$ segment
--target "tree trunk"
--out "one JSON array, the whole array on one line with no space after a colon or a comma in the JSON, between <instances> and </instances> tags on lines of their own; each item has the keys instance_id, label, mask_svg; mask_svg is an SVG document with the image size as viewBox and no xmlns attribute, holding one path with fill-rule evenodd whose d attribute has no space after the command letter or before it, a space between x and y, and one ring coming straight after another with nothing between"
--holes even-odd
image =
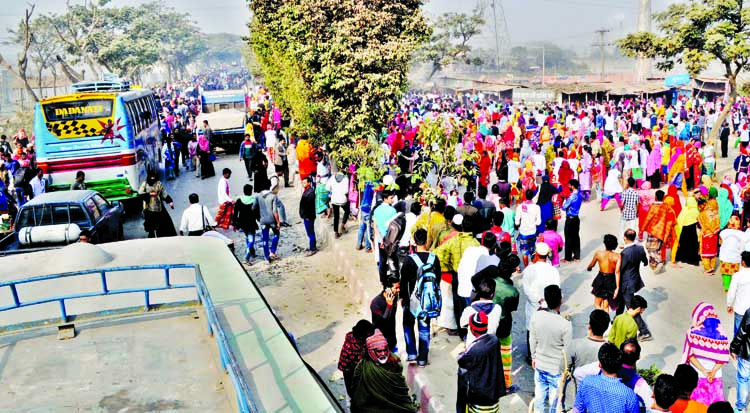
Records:
<instances>
[{"instance_id":1,"label":"tree trunk","mask_svg":"<svg viewBox=\"0 0 750 413\"><path fill-rule=\"evenodd\" d=\"M712 128L712 130L708 139L715 142L721 127L726 119L734 104L736 100L737 94L737 85L736 76L731 75L727 76L729 85L729 98L727 103L724 107Z\"/></svg>"},{"instance_id":2,"label":"tree trunk","mask_svg":"<svg viewBox=\"0 0 750 413\"><path fill-rule=\"evenodd\" d=\"M38 72L38 83L39 97L42 98L44 97L43 88L43 78L42 80L43 72L43 66L40 64Z\"/></svg>"},{"instance_id":3,"label":"tree trunk","mask_svg":"<svg viewBox=\"0 0 750 413\"><path fill-rule=\"evenodd\" d=\"M68 65L65 61L61 56L57 55L56 58L61 67L63 72L70 82L74 83L78 83L83 79L83 75L76 73L74 69Z\"/></svg>"},{"instance_id":4,"label":"tree trunk","mask_svg":"<svg viewBox=\"0 0 750 413\"><path fill-rule=\"evenodd\" d=\"M432 78L440 69L440 65L433 64L432 70L428 78L428 80L432 79Z\"/></svg>"},{"instance_id":5,"label":"tree trunk","mask_svg":"<svg viewBox=\"0 0 750 413\"><path fill-rule=\"evenodd\" d=\"M26 77L21 75L18 71L14 70L12 66L7 62L0 53L0 67L5 68L9 72L16 76L20 80L23 82L26 90L34 101L38 101L38 97L29 83Z\"/></svg>"}]
</instances>

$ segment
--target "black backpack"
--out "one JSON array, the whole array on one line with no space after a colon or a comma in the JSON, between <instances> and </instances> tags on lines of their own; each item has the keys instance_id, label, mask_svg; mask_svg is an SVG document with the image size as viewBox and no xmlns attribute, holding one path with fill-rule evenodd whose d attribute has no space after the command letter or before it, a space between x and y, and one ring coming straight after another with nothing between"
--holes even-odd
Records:
<instances>
[{"instance_id":1,"label":"black backpack","mask_svg":"<svg viewBox=\"0 0 750 413\"><path fill-rule=\"evenodd\" d=\"M405 216L400 212L394 219L390 221L387 231L383 238L383 246L386 252L389 256L396 252L405 230Z\"/></svg>"}]
</instances>

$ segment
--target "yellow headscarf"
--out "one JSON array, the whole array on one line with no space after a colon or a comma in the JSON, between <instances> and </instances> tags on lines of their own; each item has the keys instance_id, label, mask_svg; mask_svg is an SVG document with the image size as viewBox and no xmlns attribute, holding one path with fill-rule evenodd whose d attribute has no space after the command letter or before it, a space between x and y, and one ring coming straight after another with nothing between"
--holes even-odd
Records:
<instances>
[{"instance_id":1,"label":"yellow headscarf","mask_svg":"<svg viewBox=\"0 0 750 413\"><path fill-rule=\"evenodd\" d=\"M694 197L688 197L685 206L682 210L677 218L677 224L675 229L676 233L676 237L672 249L672 262L675 262L677 250L681 233L683 227L697 223L699 212L697 201Z\"/></svg>"}]
</instances>

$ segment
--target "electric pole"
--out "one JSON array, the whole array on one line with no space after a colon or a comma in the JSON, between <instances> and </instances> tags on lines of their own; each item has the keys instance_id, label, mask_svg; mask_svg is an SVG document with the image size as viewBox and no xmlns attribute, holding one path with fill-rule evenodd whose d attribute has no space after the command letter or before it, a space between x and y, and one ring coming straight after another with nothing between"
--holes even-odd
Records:
<instances>
[{"instance_id":1,"label":"electric pole","mask_svg":"<svg viewBox=\"0 0 750 413\"><path fill-rule=\"evenodd\" d=\"M651 32L651 0L640 0L639 12L637 26L639 32ZM638 57L636 64L636 82L640 83L645 82L650 75L651 69L651 60L643 57Z\"/></svg>"},{"instance_id":2,"label":"electric pole","mask_svg":"<svg viewBox=\"0 0 750 413\"><path fill-rule=\"evenodd\" d=\"M603 28L595 31L599 34L599 42L593 44L593 46L598 46L600 53L600 80L603 81L605 80L605 48L608 44L605 41L605 34L611 30Z\"/></svg>"},{"instance_id":3,"label":"electric pole","mask_svg":"<svg viewBox=\"0 0 750 413\"><path fill-rule=\"evenodd\" d=\"M493 20L495 39L496 56L495 60L496 68L499 72L500 58L500 50L497 23L496 4L496 0L492 0L491 6L493 13Z\"/></svg>"}]
</instances>

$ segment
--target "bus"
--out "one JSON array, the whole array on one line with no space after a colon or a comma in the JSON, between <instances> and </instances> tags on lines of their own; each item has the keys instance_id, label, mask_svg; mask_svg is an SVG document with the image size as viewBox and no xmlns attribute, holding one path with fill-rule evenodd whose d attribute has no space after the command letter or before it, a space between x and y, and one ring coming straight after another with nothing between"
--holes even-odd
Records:
<instances>
[{"instance_id":1,"label":"bus","mask_svg":"<svg viewBox=\"0 0 750 413\"><path fill-rule=\"evenodd\" d=\"M129 84L119 84L115 82L87 82L73 85L74 93L43 99L35 106L34 127L38 165L44 172L50 184L49 190L68 190L75 179L77 171L83 171L86 175L86 188L96 190L109 200L127 200L137 196L141 183L145 181L147 173L152 172L159 174L161 161L161 134L157 103L151 91L147 89L130 90Z\"/></svg>"}]
</instances>

